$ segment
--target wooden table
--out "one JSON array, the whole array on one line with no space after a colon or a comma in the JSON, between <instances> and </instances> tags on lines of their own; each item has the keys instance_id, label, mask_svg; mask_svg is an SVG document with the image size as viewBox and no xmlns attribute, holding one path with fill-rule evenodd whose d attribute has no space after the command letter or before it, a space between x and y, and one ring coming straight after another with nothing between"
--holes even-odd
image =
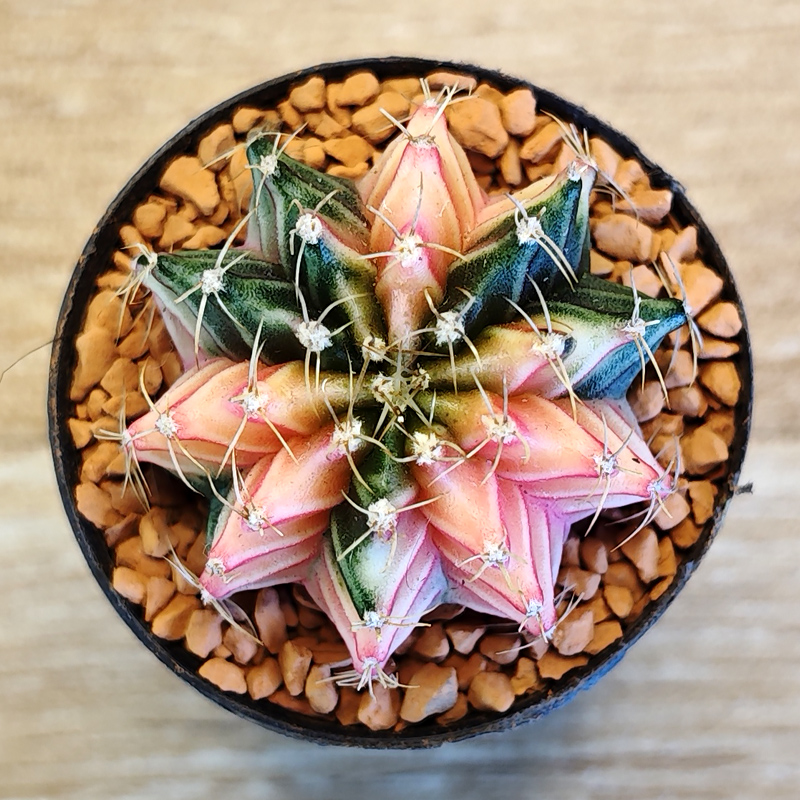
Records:
<instances>
[{"instance_id":1,"label":"wooden table","mask_svg":"<svg viewBox=\"0 0 800 800\"><path fill-rule=\"evenodd\" d=\"M266 733L208 703L158 664L118 619L89 574L62 513L51 468L45 420L46 348L24 360L0 383L0 537L4 580L0 584L0 796L8 798L271 798L424 797L651 798L796 798L800 793L800 534L800 408L800 338L797 327L798 229L800 4L787 0L644 3L633 0L494 3L416 0L391 5L316 0L300 3L239 0L225 16L222 3L73 0L0 0L0 362L3 366L49 338L69 274L87 236L118 188L153 150L194 115L247 85L307 64L366 54L409 54L469 60L522 76L578 101L631 135L652 157L681 180L719 238L746 298L757 363L757 416L743 479L755 482L755 495L737 499L721 535L695 577L661 622L598 687L540 723L429 752L382 753L320 748Z\"/></svg>"}]
</instances>

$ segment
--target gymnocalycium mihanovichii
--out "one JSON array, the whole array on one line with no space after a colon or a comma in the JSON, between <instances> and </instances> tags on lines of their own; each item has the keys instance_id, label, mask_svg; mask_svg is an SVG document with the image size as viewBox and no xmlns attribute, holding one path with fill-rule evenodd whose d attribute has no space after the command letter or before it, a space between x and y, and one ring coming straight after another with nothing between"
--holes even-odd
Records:
<instances>
[{"instance_id":1,"label":"gymnocalycium mihanovichii","mask_svg":"<svg viewBox=\"0 0 800 800\"><path fill-rule=\"evenodd\" d=\"M444 110L455 92L446 90L418 106L373 166L357 183L320 172L286 155L287 134L260 131L245 144L254 187L249 212L220 249L138 254L125 293L150 290L181 357L186 373L120 435L133 487L147 497L139 462L161 465L208 498L207 563L197 580L203 599L238 620L236 592L298 582L338 628L353 662L336 679L357 688L398 685L390 657L433 607L450 602L512 621L527 640L551 637L559 621L554 585L564 542L572 524L584 518L593 526L601 511L644 502L640 529L649 523L675 485L671 467L662 468L645 442L624 396L666 334L687 323L685 304L678 298L655 299L589 274L589 199L598 177L598 165L580 148L564 170L513 193L489 198L480 188L463 150L449 132ZM235 235L246 230L244 245L235 246Z\"/></svg>"}]
</instances>

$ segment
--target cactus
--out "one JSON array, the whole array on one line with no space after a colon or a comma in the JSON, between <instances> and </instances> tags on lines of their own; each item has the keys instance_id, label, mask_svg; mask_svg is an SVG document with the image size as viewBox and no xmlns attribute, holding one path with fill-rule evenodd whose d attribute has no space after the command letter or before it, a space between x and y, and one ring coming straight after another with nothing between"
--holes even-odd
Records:
<instances>
[{"instance_id":1,"label":"cactus","mask_svg":"<svg viewBox=\"0 0 800 800\"><path fill-rule=\"evenodd\" d=\"M581 519L596 521L601 511L644 501L646 525L676 483L651 454L623 397L666 334L687 322L683 304L674 298L657 300L589 275L589 199L599 168L585 151L557 175L502 198L489 198L479 188L464 152L449 132L444 111L454 92L446 91L419 106L359 185L318 172L286 155L278 132L252 136L245 148L254 188L249 212L234 233L248 225L244 247L233 247L233 235L221 250L139 255L126 293L142 285L151 291L172 333L186 373L122 434L127 464L160 464L209 499L208 560L199 581L204 599L219 603L240 591L298 581L338 628L351 654L352 668L337 677L342 684L397 686L390 657L438 603L454 603L513 621L528 640L551 637L558 621L554 579L569 526Z\"/></svg>"}]
</instances>

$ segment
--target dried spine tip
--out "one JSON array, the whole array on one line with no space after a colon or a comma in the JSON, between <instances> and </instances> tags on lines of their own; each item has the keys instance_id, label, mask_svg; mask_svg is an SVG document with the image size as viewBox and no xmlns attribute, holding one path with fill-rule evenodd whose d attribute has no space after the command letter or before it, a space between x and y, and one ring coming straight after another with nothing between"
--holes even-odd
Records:
<instances>
[{"instance_id":1,"label":"dried spine tip","mask_svg":"<svg viewBox=\"0 0 800 800\"><path fill-rule=\"evenodd\" d=\"M538 338L531 344L531 352L539 354L551 361L558 361L564 354L566 347L567 337L562 334L554 332L545 332L540 334Z\"/></svg>"},{"instance_id":2,"label":"dried spine tip","mask_svg":"<svg viewBox=\"0 0 800 800\"><path fill-rule=\"evenodd\" d=\"M465 330L462 316L453 310L443 312L437 317L434 329L435 340L437 345L452 344L456 343L465 336Z\"/></svg>"},{"instance_id":3,"label":"dried spine tip","mask_svg":"<svg viewBox=\"0 0 800 800\"><path fill-rule=\"evenodd\" d=\"M424 466L432 464L440 459L443 454L443 445L435 433L429 432L417 431L412 434L411 442L412 446L412 452L417 465Z\"/></svg>"},{"instance_id":4,"label":"dried spine tip","mask_svg":"<svg viewBox=\"0 0 800 800\"><path fill-rule=\"evenodd\" d=\"M360 419L352 419L336 425L332 437L332 442L333 446L342 452L354 453L357 450L361 442L363 424Z\"/></svg>"},{"instance_id":5,"label":"dried spine tip","mask_svg":"<svg viewBox=\"0 0 800 800\"><path fill-rule=\"evenodd\" d=\"M205 270L202 274L200 287L203 295L215 294L225 290L224 281L225 270L221 267L214 268Z\"/></svg>"},{"instance_id":6,"label":"dried spine tip","mask_svg":"<svg viewBox=\"0 0 800 800\"><path fill-rule=\"evenodd\" d=\"M296 235L306 244L314 245L318 244L322 231L322 224L316 215L309 213L303 213L298 218L292 233Z\"/></svg>"},{"instance_id":7,"label":"dried spine tip","mask_svg":"<svg viewBox=\"0 0 800 800\"><path fill-rule=\"evenodd\" d=\"M155 429L168 440L177 439L180 428L170 412L166 411L158 415L154 425Z\"/></svg>"},{"instance_id":8,"label":"dried spine tip","mask_svg":"<svg viewBox=\"0 0 800 800\"><path fill-rule=\"evenodd\" d=\"M511 419L495 416L486 415L482 417L482 421L487 431L487 435L491 440L505 444L510 444L519 437L518 429L515 422Z\"/></svg>"},{"instance_id":9,"label":"dried spine tip","mask_svg":"<svg viewBox=\"0 0 800 800\"><path fill-rule=\"evenodd\" d=\"M332 332L322 323L318 321L313 320L299 323L296 331L296 335L302 346L311 352L316 353L320 353L332 345Z\"/></svg>"},{"instance_id":10,"label":"dried spine tip","mask_svg":"<svg viewBox=\"0 0 800 800\"><path fill-rule=\"evenodd\" d=\"M369 335L363 340L362 347L362 355L365 360L379 362L385 359L387 351L387 344L382 338Z\"/></svg>"},{"instance_id":11,"label":"dried spine tip","mask_svg":"<svg viewBox=\"0 0 800 800\"><path fill-rule=\"evenodd\" d=\"M368 530L384 535L392 535L395 533L398 519L398 509L384 497L368 505L367 512L367 522Z\"/></svg>"}]
</instances>

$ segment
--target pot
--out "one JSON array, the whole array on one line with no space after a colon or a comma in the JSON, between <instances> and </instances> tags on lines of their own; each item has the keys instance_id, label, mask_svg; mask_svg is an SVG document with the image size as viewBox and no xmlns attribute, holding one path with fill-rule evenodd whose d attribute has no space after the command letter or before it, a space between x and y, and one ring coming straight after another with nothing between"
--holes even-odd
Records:
<instances>
[{"instance_id":1,"label":"pot","mask_svg":"<svg viewBox=\"0 0 800 800\"><path fill-rule=\"evenodd\" d=\"M431 720L396 731L368 731L304 715L265 701L223 692L196 674L201 661L178 642L169 642L154 636L138 608L111 588L112 557L101 532L78 512L75 497L82 462L66 425L73 405L70 399L70 381L76 365L75 341L98 277L108 268L117 245L119 228L129 221L134 210L154 190L166 165L176 156L195 152L201 138L215 126L230 119L235 108L242 105L269 108L285 97L290 86L318 73L333 82L359 69L370 68L380 80L426 74L441 69L472 75L504 92L521 87L533 89L538 107L603 138L624 158L636 158L649 174L653 188L668 188L673 192L672 217L680 226L696 225L699 248L705 263L725 281L721 299L734 303L744 323L741 297L718 245L677 181L643 155L632 141L581 108L548 91L500 73L468 65L404 58L336 62L289 74L247 90L199 116L155 153L135 174L111 204L88 241L71 278L58 319L50 367L48 405L50 438L57 479L64 506L78 543L96 580L117 612L145 646L172 671L206 697L235 714L275 731L314 742L376 748L428 747L489 732L504 730L548 714L594 683L616 665L632 645L659 619L691 576L719 530L736 488L749 433L752 404L752 365L750 344L746 323L737 339L741 349L734 360L742 386L735 412L735 432L712 516L705 524L697 541L685 551L673 582L624 632L622 638L555 682L547 693L519 696L507 712L500 714L470 711L463 719L444 727Z\"/></svg>"}]
</instances>

